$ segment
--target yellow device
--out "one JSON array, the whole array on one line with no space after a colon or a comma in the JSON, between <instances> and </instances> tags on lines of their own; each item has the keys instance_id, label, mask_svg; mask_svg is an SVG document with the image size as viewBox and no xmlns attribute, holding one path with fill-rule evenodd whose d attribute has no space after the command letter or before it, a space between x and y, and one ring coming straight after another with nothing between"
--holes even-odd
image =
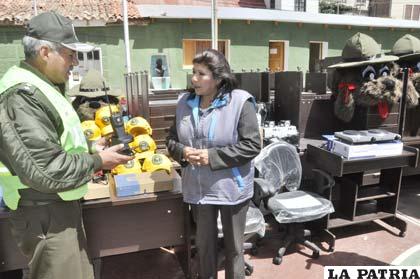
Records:
<instances>
[{"instance_id":1,"label":"yellow device","mask_svg":"<svg viewBox=\"0 0 420 279\"><path fill-rule=\"evenodd\" d=\"M144 134L152 135L152 129L150 125L147 121L147 120L142 117L137 116L129 120L126 124L126 131L134 137Z\"/></svg>"},{"instance_id":2,"label":"yellow device","mask_svg":"<svg viewBox=\"0 0 420 279\"><path fill-rule=\"evenodd\" d=\"M165 170L169 173L171 172L172 164L172 163L168 157L163 154L154 154L144 159L142 170L146 172L153 172L159 170Z\"/></svg>"},{"instance_id":3,"label":"yellow device","mask_svg":"<svg viewBox=\"0 0 420 279\"><path fill-rule=\"evenodd\" d=\"M114 113L120 112L119 111L119 109L117 105L109 105L99 108L95 113L95 122L98 127L102 129L107 126L112 124L111 123L110 116L111 118L110 110Z\"/></svg>"},{"instance_id":4,"label":"yellow device","mask_svg":"<svg viewBox=\"0 0 420 279\"><path fill-rule=\"evenodd\" d=\"M101 131L99 127L95 124L95 121L91 120L85 120L87 121L83 121L81 124L82 129L85 136L88 141L95 141L101 138Z\"/></svg>"},{"instance_id":5,"label":"yellow device","mask_svg":"<svg viewBox=\"0 0 420 279\"><path fill-rule=\"evenodd\" d=\"M129 161L125 164L121 164L112 169L112 174L117 175L133 173L141 173L142 171L142 167L139 161L140 160L134 159Z\"/></svg>"},{"instance_id":6,"label":"yellow device","mask_svg":"<svg viewBox=\"0 0 420 279\"><path fill-rule=\"evenodd\" d=\"M134 138L133 142L132 142L128 145L137 153L136 157L140 159L144 159L154 154L157 147L155 141L147 134L143 134L135 137Z\"/></svg>"}]
</instances>

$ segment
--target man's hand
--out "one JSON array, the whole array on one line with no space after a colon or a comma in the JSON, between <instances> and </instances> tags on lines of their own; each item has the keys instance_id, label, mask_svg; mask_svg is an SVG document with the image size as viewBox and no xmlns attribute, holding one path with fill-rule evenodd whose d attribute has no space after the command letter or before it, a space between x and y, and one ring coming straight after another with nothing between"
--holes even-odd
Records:
<instances>
[{"instance_id":1,"label":"man's hand","mask_svg":"<svg viewBox=\"0 0 420 279\"><path fill-rule=\"evenodd\" d=\"M102 137L96 141L95 142L95 148L96 152L99 152L106 149L108 147L109 143L108 139L106 137Z\"/></svg>"},{"instance_id":2,"label":"man's hand","mask_svg":"<svg viewBox=\"0 0 420 279\"><path fill-rule=\"evenodd\" d=\"M102 160L102 169L106 170L110 170L120 164L124 164L131 160L132 160L136 157L132 156L128 156L118 153L118 151L122 149L124 146L123 144L119 144L106 149L98 153Z\"/></svg>"}]
</instances>

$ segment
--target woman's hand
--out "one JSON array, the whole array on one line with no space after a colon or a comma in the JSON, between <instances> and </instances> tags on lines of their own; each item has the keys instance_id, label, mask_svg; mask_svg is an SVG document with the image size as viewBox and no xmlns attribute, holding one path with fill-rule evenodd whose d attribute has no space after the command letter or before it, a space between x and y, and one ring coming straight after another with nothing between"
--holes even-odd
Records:
<instances>
[{"instance_id":1,"label":"woman's hand","mask_svg":"<svg viewBox=\"0 0 420 279\"><path fill-rule=\"evenodd\" d=\"M209 164L209 151L206 149L196 149L192 147L186 146L183 151L184 160L193 165L201 166L205 166Z\"/></svg>"},{"instance_id":2,"label":"woman's hand","mask_svg":"<svg viewBox=\"0 0 420 279\"><path fill-rule=\"evenodd\" d=\"M198 154L198 149L197 149L190 147L184 147L183 152L183 159L193 165L197 165L197 162L198 164L200 158Z\"/></svg>"},{"instance_id":3,"label":"woman's hand","mask_svg":"<svg viewBox=\"0 0 420 279\"><path fill-rule=\"evenodd\" d=\"M204 166L209 164L208 149L199 149L198 152L199 160L198 164Z\"/></svg>"},{"instance_id":4,"label":"woman's hand","mask_svg":"<svg viewBox=\"0 0 420 279\"><path fill-rule=\"evenodd\" d=\"M193 165L202 166L207 165L209 164L208 155L208 150L206 149L197 149L190 147L184 147L183 152L183 158L188 162Z\"/></svg>"}]
</instances>

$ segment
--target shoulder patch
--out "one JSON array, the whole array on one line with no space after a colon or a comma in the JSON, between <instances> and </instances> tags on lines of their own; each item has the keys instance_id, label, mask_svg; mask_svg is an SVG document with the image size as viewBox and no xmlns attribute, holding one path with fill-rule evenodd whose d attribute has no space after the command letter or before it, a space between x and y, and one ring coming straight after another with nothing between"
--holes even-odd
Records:
<instances>
[{"instance_id":1,"label":"shoulder patch","mask_svg":"<svg viewBox=\"0 0 420 279\"><path fill-rule=\"evenodd\" d=\"M21 83L14 86L14 87L17 93L21 93L30 95L34 95L34 94L37 89L37 87L29 83Z\"/></svg>"}]
</instances>

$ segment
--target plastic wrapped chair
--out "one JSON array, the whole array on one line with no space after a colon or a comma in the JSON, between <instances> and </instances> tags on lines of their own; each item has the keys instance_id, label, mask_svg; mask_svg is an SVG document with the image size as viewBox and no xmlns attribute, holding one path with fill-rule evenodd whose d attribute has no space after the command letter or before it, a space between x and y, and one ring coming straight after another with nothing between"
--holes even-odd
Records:
<instances>
[{"instance_id":1,"label":"plastic wrapped chair","mask_svg":"<svg viewBox=\"0 0 420 279\"><path fill-rule=\"evenodd\" d=\"M255 242L248 242L251 238L255 236L259 239L264 237L265 233L266 227L264 216L260 210L256 206L251 200L250 202L246 217L245 234L244 250L251 250L251 254L255 255L257 252L257 248ZM223 238L222 223L221 224L220 212L217 220L218 234L218 238ZM248 277L253 273L253 266L249 264L249 263L245 261L245 273Z\"/></svg>"},{"instance_id":2,"label":"plastic wrapped chair","mask_svg":"<svg viewBox=\"0 0 420 279\"><path fill-rule=\"evenodd\" d=\"M296 150L296 147L283 141L267 145L255 159L255 166L258 171L258 178L255 179L255 188L254 201L259 207L262 203L266 209L272 214L277 222L286 226L285 231L286 235L282 240L282 244L272 262L278 265L282 262L282 258L288 246L294 242L300 243L313 251L312 258L318 258L320 253L320 248L306 238L311 237L311 231L304 229L304 222L312 221L321 218L335 211L332 202L318 195L323 193L334 185L334 181L331 176L321 170L313 169L314 177L311 192L299 190L301 182L302 169L299 156Z\"/></svg>"}]
</instances>

